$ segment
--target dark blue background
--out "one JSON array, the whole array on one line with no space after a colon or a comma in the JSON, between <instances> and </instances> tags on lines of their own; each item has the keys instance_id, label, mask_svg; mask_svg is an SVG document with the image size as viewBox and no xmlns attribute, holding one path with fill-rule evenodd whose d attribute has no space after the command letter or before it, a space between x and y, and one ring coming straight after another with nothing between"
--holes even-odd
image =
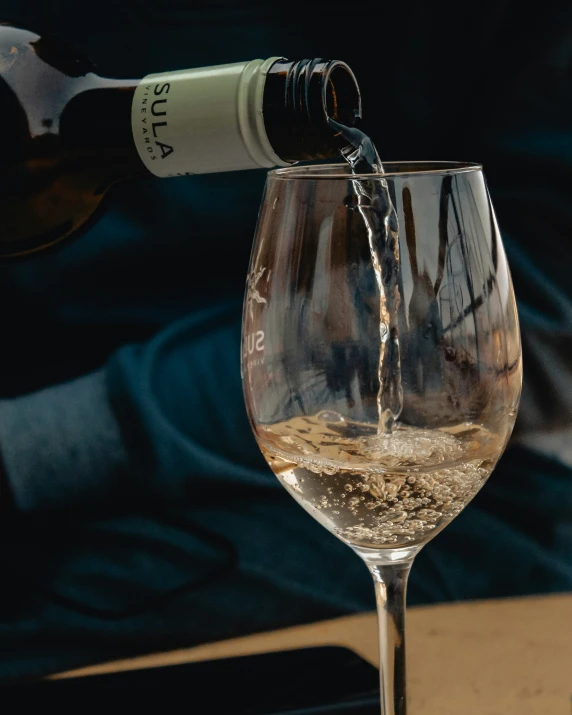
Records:
<instances>
[{"instance_id":1,"label":"dark blue background","mask_svg":"<svg viewBox=\"0 0 572 715\"><path fill-rule=\"evenodd\" d=\"M143 181L115 188L103 217L82 239L54 254L0 270L1 319L0 394L11 414L20 410L17 397L101 369L128 457L106 503L81 502L82 472L76 474L73 504L58 500L58 471L69 473L70 463L48 465L55 507L34 509L5 518L0 553L3 575L0 602L0 677L22 676L140 651L173 647L375 606L367 572L350 551L318 526L276 486L256 448L245 417L238 370L240 305L254 228L265 175L261 172ZM547 0L531 14L520 3L485 0L475 4L452 2L323 3L297 0L279 3L218 1L102 0L88 9L71 0L49 3L0 1L0 15L30 28L47 27L89 54L104 76L139 77L151 72L277 55L340 58L354 69L363 92L365 125L386 160L425 159L482 161L511 263L522 323L526 375L520 435L572 424L572 312L570 270L572 158L572 13L566 4ZM418 556L411 582L411 602L497 596L572 588L572 477L569 465L516 444L510 448L489 484L464 513ZM38 462L37 480L46 479L32 428L26 449ZM90 445L91 424L77 423L78 445ZM54 410L54 442L58 439L57 392L45 411Z\"/></svg>"}]
</instances>

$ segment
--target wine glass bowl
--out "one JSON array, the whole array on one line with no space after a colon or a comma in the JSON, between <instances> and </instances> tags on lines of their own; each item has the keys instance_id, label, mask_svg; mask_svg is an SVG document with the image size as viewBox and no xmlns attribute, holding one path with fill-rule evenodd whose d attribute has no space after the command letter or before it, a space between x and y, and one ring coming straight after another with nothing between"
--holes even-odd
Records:
<instances>
[{"instance_id":1,"label":"wine glass bowl","mask_svg":"<svg viewBox=\"0 0 572 715\"><path fill-rule=\"evenodd\" d=\"M398 631L403 627L402 604L388 602L388 580L404 595L408 568L418 550L463 510L489 477L510 438L519 403L522 375L520 335L512 282L490 197L480 165L442 162L384 163L385 173L355 176L346 165L306 166L275 170L268 174L251 258L243 317L242 371L246 407L256 439L270 467L300 506L362 556L376 579L382 641L382 699L385 713L404 712L404 657L381 617L393 619ZM382 196L382 238L372 239L371 200L371 195ZM394 651L389 657L388 638Z\"/></svg>"},{"instance_id":2,"label":"wine glass bowl","mask_svg":"<svg viewBox=\"0 0 572 715\"><path fill-rule=\"evenodd\" d=\"M454 518L487 480L505 446L513 426L520 393L521 369L518 323L510 275L482 171L478 165L416 164L387 165L385 175L399 221L399 304L397 318L403 403L396 427L389 435L378 434L377 402L380 310L378 292L364 228L350 184L355 180L345 166L305 167L274 171L269 174L252 256L244 314L243 372L247 407L258 443L270 465L289 492L320 522L352 546L379 549L424 543Z\"/></svg>"}]
</instances>

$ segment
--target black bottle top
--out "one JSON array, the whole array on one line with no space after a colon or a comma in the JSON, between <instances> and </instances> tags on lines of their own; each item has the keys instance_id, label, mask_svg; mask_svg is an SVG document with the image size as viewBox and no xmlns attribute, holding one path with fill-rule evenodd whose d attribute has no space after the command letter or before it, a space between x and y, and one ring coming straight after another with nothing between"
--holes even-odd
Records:
<instances>
[{"instance_id":1,"label":"black bottle top","mask_svg":"<svg viewBox=\"0 0 572 715\"><path fill-rule=\"evenodd\" d=\"M276 154L285 161L291 162L338 157L347 143L339 133L334 132L328 122L329 117L340 124L351 127L361 116L361 95L355 76L346 63L336 60L309 59L293 60L280 59L273 64L267 74L264 91L263 110L265 127L268 138Z\"/></svg>"}]
</instances>

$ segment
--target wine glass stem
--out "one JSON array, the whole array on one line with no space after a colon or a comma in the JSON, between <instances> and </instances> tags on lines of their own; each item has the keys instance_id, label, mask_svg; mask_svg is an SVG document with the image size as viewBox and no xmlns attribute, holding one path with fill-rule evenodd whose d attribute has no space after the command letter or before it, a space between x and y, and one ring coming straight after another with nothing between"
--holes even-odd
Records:
<instances>
[{"instance_id":1,"label":"wine glass stem","mask_svg":"<svg viewBox=\"0 0 572 715\"><path fill-rule=\"evenodd\" d=\"M380 685L381 715L406 715L407 708L406 697L405 619L406 591L408 578L412 563L412 559L402 562L369 564L375 585L378 619L380 665Z\"/></svg>"}]
</instances>

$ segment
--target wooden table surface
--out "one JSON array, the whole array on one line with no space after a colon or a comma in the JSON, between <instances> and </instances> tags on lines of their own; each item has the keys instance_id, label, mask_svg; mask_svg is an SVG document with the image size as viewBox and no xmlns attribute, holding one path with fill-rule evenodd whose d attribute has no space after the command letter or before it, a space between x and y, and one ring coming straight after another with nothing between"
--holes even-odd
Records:
<instances>
[{"instance_id":1,"label":"wooden table surface","mask_svg":"<svg viewBox=\"0 0 572 715\"><path fill-rule=\"evenodd\" d=\"M418 607L409 609L407 623L409 699L411 715L571 715L572 677L572 595L549 596ZM366 613L339 619L159 654L155 654L79 670L56 677L101 673L314 645L346 645L375 664L377 660L375 613Z\"/></svg>"}]
</instances>

